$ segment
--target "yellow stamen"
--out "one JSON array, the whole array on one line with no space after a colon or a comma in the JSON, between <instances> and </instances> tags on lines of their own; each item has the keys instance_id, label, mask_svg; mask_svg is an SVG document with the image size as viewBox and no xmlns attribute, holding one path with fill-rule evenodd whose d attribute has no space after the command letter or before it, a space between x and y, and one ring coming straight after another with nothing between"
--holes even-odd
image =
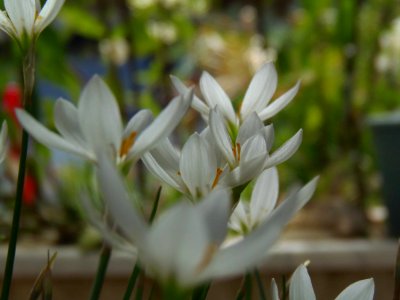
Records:
<instances>
[{"instance_id":1,"label":"yellow stamen","mask_svg":"<svg viewBox=\"0 0 400 300\"><path fill-rule=\"evenodd\" d=\"M133 145L135 141L137 134L137 132L133 131L130 135L123 139L123 141L122 141L119 154L121 158L122 157L125 156L129 151L130 149Z\"/></svg>"},{"instance_id":2,"label":"yellow stamen","mask_svg":"<svg viewBox=\"0 0 400 300\"><path fill-rule=\"evenodd\" d=\"M215 177L212 184L212 189L217 185L221 174L222 174L223 170L221 168L217 168Z\"/></svg>"},{"instance_id":3,"label":"yellow stamen","mask_svg":"<svg viewBox=\"0 0 400 300\"><path fill-rule=\"evenodd\" d=\"M241 145L239 143L235 143L237 144L233 147L232 148L233 154L236 160L239 161L240 161L240 157Z\"/></svg>"}]
</instances>

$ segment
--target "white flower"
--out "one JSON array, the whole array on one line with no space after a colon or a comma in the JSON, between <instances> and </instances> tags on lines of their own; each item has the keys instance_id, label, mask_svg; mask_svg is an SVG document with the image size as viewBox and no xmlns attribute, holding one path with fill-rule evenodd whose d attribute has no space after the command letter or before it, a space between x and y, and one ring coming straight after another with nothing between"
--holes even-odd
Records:
<instances>
[{"instance_id":1,"label":"white flower","mask_svg":"<svg viewBox=\"0 0 400 300\"><path fill-rule=\"evenodd\" d=\"M42 10L40 6L40 1L36 0L4 0L5 11L0 11L0 29L4 31L12 37L20 41L24 40L25 35L30 39L36 38L43 30L46 27L53 21L61 9L61 8L65 0L47 0Z\"/></svg>"},{"instance_id":2,"label":"white flower","mask_svg":"<svg viewBox=\"0 0 400 300\"><path fill-rule=\"evenodd\" d=\"M213 192L202 201L195 205L188 202L182 202L160 214L150 227L144 218L132 204L124 187L122 180L111 162L102 156L99 162L98 179L105 203L115 226L113 229L101 224L99 215L95 223L109 242L123 249L138 255L139 262L149 274L163 283L173 282L182 288L191 287L211 279L235 275L246 272L262 262L265 258L268 250L278 238L283 227L292 217L310 198L316 187L317 179L313 180L295 194L284 201L252 232L239 242L229 247L221 248L227 234L227 224L231 209L229 193L224 190L218 190ZM131 247L124 247L127 243ZM119 238L114 237L120 233ZM137 248L138 252L131 249Z\"/></svg>"},{"instance_id":3,"label":"white flower","mask_svg":"<svg viewBox=\"0 0 400 300\"><path fill-rule=\"evenodd\" d=\"M192 106L195 110L199 111L205 120L208 121L209 111L217 105L221 111L223 116L233 125L237 126L247 118L252 112L256 112L261 120L264 121L272 117L282 110L285 106L289 104L296 94L299 88L300 81L295 86L271 103L270 102L272 97L275 92L277 85L277 72L272 62L264 65L258 70L251 81L241 104L238 112L235 112L231 101L225 92L213 77L204 71L200 79L200 89L205 101L195 96L193 100ZM178 78L171 76L172 82L179 93L183 93L188 89Z\"/></svg>"},{"instance_id":4,"label":"white flower","mask_svg":"<svg viewBox=\"0 0 400 300\"><path fill-rule=\"evenodd\" d=\"M2 127L0 133L0 163L3 162L7 153L7 143L8 127L6 121L3 121Z\"/></svg>"},{"instance_id":5,"label":"white flower","mask_svg":"<svg viewBox=\"0 0 400 300\"><path fill-rule=\"evenodd\" d=\"M250 200L249 202L244 199L240 199L231 216L229 222L229 227L237 233L244 235L256 228L260 224L262 223L273 210L278 200L279 186L278 172L276 168L269 168L262 172L257 179L253 188Z\"/></svg>"},{"instance_id":6,"label":"white flower","mask_svg":"<svg viewBox=\"0 0 400 300\"><path fill-rule=\"evenodd\" d=\"M247 117L239 127L237 135L233 140L229 133L230 129L219 112L219 106L211 110L209 120L210 131L211 131L215 143L225 158L231 168L241 164L242 161L247 160L262 153L265 145L267 152L271 150L274 137L272 130L273 130L272 125L264 126L261 120L255 112L254 112ZM299 130L296 134L264 161L262 166L259 171L281 163L291 157L296 152L300 145L302 140L302 130ZM245 143L249 144L250 138L255 136L256 133L260 133L264 138L265 144L258 142L258 150L255 146L250 151L244 152L245 148ZM240 155L243 151L246 155ZM254 177L258 175L258 173L253 175Z\"/></svg>"},{"instance_id":7,"label":"white flower","mask_svg":"<svg viewBox=\"0 0 400 300\"><path fill-rule=\"evenodd\" d=\"M96 152L108 150L112 153L118 163L128 160L136 159L156 145L158 141L166 137L173 131L184 115L190 105L192 94L190 90L186 95L174 98L153 122L151 122L152 116L151 112L147 110L141 110L132 117L124 130L117 101L103 80L99 76L94 76L85 87L80 97L78 107L63 99L58 99L55 105L54 116L55 125L60 134L52 132L38 122L23 110L16 110L17 117L24 128L38 141L49 147L53 147L76 154L92 161L96 161Z\"/></svg>"},{"instance_id":8,"label":"white flower","mask_svg":"<svg viewBox=\"0 0 400 300\"><path fill-rule=\"evenodd\" d=\"M307 271L307 269L304 265L300 265L295 271L292 276L290 283L289 292L289 300L315 300L316 298L312 285L310 277ZM373 279L366 279L354 283L349 286L340 293L334 300L372 300L374 295L374 283ZM279 300L278 292L277 286L273 280L272 287L272 300Z\"/></svg>"}]
</instances>

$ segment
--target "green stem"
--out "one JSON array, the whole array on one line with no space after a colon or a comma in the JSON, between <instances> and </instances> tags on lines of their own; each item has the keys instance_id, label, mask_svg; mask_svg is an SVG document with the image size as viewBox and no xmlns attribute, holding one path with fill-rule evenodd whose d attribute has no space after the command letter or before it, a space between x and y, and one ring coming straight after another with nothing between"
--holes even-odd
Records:
<instances>
[{"instance_id":1,"label":"green stem","mask_svg":"<svg viewBox=\"0 0 400 300\"><path fill-rule=\"evenodd\" d=\"M8 250L4 274L3 286L0 300L8 300L9 296L13 272L15 257L17 240L18 238L19 228L23 199L23 191L25 179L26 165L29 134L23 129L22 136L20 160L17 181L15 205L14 206L13 217L10 235L10 241L8 245ZM23 81L23 86L24 90L23 97L23 105L28 112L31 104L30 100L33 92L35 73L35 53L34 44L33 42L25 54L22 65Z\"/></svg>"},{"instance_id":2,"label":"green stem","mask_svg":"<svg viewBox=\"0 0 400 300\"><path fill-rule=\"evenodd\" d=\"M100 258L95 280L91 291L90 300L95 300L99 299L99 298L104 281L106 272L111 255L112 249L108 246L104 245L101 251Z\"/></svg>"},{"instance_id":3,"label":"green stem","mask_svg":"<svg viewBox=\"0 0 400 300\"><path fill-rule=\"evenodd\" d=\"M123 300L129 300L130 298L136 283L136 281L141 271L141 269L137 263L136 263L132 273L129 279L127 288L124 295Z\"/></svg>"},{"instance_id":4,"label":"green stem","mask_svg":"<svg viewBox=\"0 0 400 300\"><path fill-rule=\"evenodd\" d=\"M254 272L254 273L256 280L259 292L260 298L260 300L266 300L266 296L264 286L262 281L261 276L258 270L256 268Z\"/></svg>"}]
</instances>

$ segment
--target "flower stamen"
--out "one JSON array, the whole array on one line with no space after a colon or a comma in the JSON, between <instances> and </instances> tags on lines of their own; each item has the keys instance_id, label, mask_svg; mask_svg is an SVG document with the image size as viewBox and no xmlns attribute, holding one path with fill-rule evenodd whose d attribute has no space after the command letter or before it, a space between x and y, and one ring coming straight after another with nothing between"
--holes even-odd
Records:
<instances>
[{"instance_id":1,"label":"flower stamen","mask_svg":"<svg viewBox=\"0 0 400 300\"><path fill-rule=\"evenodd\" d=\"M119 155L120 157L124 157L129 151L130 149L133 145L135 141L137 134L137 132L133 131L133 132L129 134L126 138L124 138L121 144Z\"/></svg>"},{"instance_id":2,"label":"flower stamen","mask_svg":"<svg viewBox=\"0 0 400 300\"><path fill-rule=\"evenodd\" d=\"M221 174L222 174L223 170L221 168L217 168L215 177L212 184L212 189L214 189L216 185L217 185Z\"/></svg>"}]
</instances>

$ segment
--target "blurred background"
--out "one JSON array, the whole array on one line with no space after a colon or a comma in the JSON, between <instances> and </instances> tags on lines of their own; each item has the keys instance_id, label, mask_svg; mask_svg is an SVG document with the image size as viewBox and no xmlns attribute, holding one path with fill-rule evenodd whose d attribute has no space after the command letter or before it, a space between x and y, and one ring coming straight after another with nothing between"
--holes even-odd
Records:
<instances>
[{"instance_id":1,"label":"blurred background","mask_svg":"<svg viewBox=\"0 0 400 300\"><path fill-rule=\"evenodd\" d=\"M235 0L76 0L66 2L58 18L40 37L38 41L36 103L34 113L40 121L53 129L53 103L60 96L77 103L83 86L93 74L100 74L108 82L119 102L126 120L140 108L149 108L156 114L175 94L168 75L173 74L190 84L197 84L202 71L206 70L216 77L235 103L240 102L254 73L265 62L274 61L279 75L278 87L275 98L301 80L301 89L292 103L272 120L276 133L275 147L280 145L300 128L304 128L304 141L298 152L287 162L279 166L281 190L286 192L294 184L304 183L319 173L321 180L318 191L309 205L293 222L287 233L287 237L386 237L388 232L385 226L388 210L383 199L383 179L369 119L376 114L396 112L400 103L400 3L392 0L351 0L345 1L323 0ZM24 198L24 209L22 221L22 240L58 244L78 244L85 249L100 246L100 239L86 224L79 204L81 187L91 180L89 168L85 163L64 153L49 150L32 142ZM14 108L20 106L20 79L18 50L8 37L0 33L0 72L1 118L8 119L10 130L10 154L0 171L0 234L6 243L11 219L19 152L20 128L13 112ZM201 120L197 112L191 111L183 121L176 134L178 143L182 143L191 131L201 128ZM139 170L140 193L154 192L155 183Z\"/></svg>"}]
</instances>

